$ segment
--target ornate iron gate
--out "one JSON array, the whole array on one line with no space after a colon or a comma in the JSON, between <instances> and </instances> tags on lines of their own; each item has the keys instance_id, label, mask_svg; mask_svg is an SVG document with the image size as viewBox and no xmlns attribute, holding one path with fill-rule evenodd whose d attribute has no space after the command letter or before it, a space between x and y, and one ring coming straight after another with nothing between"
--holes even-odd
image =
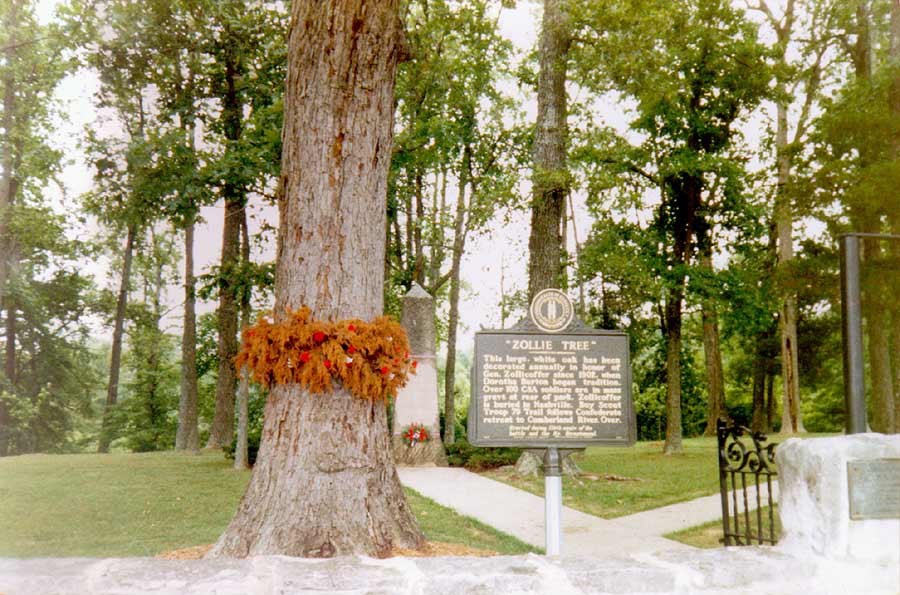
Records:
<instances>
[{"instance_id":1,"label":"ornate iron gate","mask_svg":"<svg viewBox=\"0 0 900 595\"><path fill-rule=\"evenodd\" d=\"M767 438L764 434L751 432L747 427L732 425L721 418L717 423L718 454L724 545L776 544L778 537L775 530L775 500L773 496L773 485L778 474L774 459L776 443L765 444ZM767 527L763 520L769 521Z\"/></svg>"}]
</instances>

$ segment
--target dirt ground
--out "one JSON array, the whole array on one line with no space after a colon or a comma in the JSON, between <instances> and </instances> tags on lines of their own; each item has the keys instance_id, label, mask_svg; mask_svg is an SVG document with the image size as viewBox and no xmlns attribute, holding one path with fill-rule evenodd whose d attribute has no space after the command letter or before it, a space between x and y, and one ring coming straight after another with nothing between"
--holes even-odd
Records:
<instances>
[{"instance_id":1,"label":"dirt ground","mask_svg":"<svg viewBox=\"0 0 900 595\"><path fill-rule=\"evenodd\" d=\"M497 552L470 547L460 544L437 542L427 542L424 548L420 550L397 548L392 552L392 557L398 556L413 557L464 556L488 557L497 555ZM177 560L190 560L201 559L211 548L213 544L208 544L175 550L167 551L157 555L156 559Z\"/></svg>"}]
</instances>

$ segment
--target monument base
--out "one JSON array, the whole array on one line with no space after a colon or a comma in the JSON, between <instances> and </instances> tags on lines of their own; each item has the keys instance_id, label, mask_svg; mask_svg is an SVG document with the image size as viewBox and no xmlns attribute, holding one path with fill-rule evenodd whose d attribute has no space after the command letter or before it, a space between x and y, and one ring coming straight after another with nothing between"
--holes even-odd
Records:
<instances>
[{"instance_id":1,"label":"monument base","mask_svg":"<svg viewBox=\"0 0 900 595\"><path fill-rule=\"evenodd\" d=\"M811 552L829 559L865 561L895 565L900 559L900 491L896 490L897 477L886 474L869 476L864 491L850 480L854 468L883 464L900 459L900 435L886 435L869 433L825 438L790 439L779 445L776 452L780 485L779 510L783 528L779 548L796 552ZM854 500L863 499L871 513L851 513L851 495Z\"/></svg>"},{"instance_id":2,"label":"monument base","mask_svg":"<svg viewBox=\"0 0 900 595\"><path fill-rule=\"evenodd\" d=\"M449 466L440 436L440 432L438 426L428 426L428 430L431 440L410 446L406 444L400 434L394 434L391 438L395 464L399 466Z\"/></svg>"}]
</instances>

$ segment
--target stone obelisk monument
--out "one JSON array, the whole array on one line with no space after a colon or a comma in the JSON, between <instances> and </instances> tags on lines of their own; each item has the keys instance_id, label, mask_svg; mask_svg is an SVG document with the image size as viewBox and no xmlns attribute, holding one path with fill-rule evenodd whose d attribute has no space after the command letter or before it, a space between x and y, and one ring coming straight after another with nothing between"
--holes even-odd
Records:
<instances>
[{"instance_id":1,"label":"stone obelisk monument","mask_svg":"<svg viewBox=\"0 0 900 595\"><path fill-rule=\"evenodd\" d=\"M432 297L418 284L413 283L412 288L404 297L401 323L408 336L412 358L417 362L416 373L411 375L405 387L398 392L394 407L392 444L396 464L409 466L422 465L447 465L440 433L437 382L437 369L435 353L434 305ZM429 435L429 441L408 445L403 441L403 434L411 424L420 424L426 427Z\"/></svg>"}]
</instances>

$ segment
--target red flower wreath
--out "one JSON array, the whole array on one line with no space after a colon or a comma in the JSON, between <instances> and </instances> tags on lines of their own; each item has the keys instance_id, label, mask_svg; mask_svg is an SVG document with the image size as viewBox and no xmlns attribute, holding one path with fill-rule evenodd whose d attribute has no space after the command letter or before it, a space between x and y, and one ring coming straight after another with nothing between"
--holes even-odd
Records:
<instances>
[{"instance_id":1,"label":"red flower wreath","mask_svg":"<svg viewBox=\"0 0 900 595\"><path fill-rule=\"evenodd\" d=\"M406 445L411 447L421 442L427 442L431 439L426 427L422 424L412 424L406 428L402 435L403 440Z\"/></svg>"},{"instance_id":2,"label":"red flower wreath","mask_svg":"<svg viewBox=\"0 0 900 595\"><path fill-rule=\"evenodd\" d=\"M254 327L244 330L242 349L234 361L237 367L247 366L254 380L268 387L277 384L297 383L312 394L330 393L336 381L358 398L378 400L394 395L406 384L408 375L415 372L415 363L408 354L409 348L406 333L397 322L386 317L379 317L369 323L359 320L320 321L312 319L310 309L302 306L298 311L286 314L280 322L274 323L262 318Z\"/></svg>"}]
</instances>

